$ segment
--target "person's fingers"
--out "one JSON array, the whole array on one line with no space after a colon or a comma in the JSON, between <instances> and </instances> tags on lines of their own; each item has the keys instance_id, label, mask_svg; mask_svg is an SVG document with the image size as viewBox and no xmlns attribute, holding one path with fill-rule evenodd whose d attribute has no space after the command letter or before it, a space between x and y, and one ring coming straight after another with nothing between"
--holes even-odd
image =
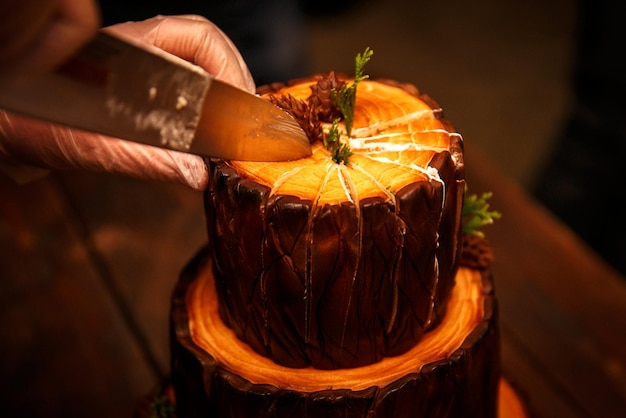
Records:
<instances>
[{"instance_id":1,"label":"person's fingers","mask_svg":"<svg viewBox=\"0 0 626 418\"><path fill-rule=\"evenodd\" d=\"M106 28L112 32L141 39L167 52L203 67L208 72L217 78L230 84L253 93L255 89L254 81L246 64L237 48L227 36L214 24L203 17L192 15L185 15L181 16L160 16L140 22L127 22Z\"/></svg>"},{"instance_id":2,"label":"person's fingers","mask_svg":"<svg viewBox=\"0 0 626 418\"><path fill-rule=\"evenodd\" d=\"M24 2L7 2L9 10L4 13L2 35L4 47L0 48L0 61L3 65L0 71L12 76L46 72L56 67L74 53L94 35L98 28L100 21L98 5L94 0L31 0ZM23 12L28 13L28 16L22 16Z\"/></svg>"},{"instance_id":3,"label":"person's fingers","mask_svg":"<svg viewBox=\"0 0 626 418\"><path fill-rule=\"evenodd\" d=\"M53 169L80 169L116 173L144 179L176 181L198 190L204 189L208 181L208 173L203 160L197 156L157 148L92 134L32 120L0 111L0 163L15 164L23 163ZM217 26L201 16L186 15L171 17L160 16L141 22L128 22L105 29L149 43L169 53L199 65L216 78L253 93L255 89L254 81L243 58L231 40ZM90 31L95 30L97 15L91 14L92 8L80 9L93 4L93 0L60 0L60 14L51 26L46 27L42 51L33 50L33 54L23 59L27 66L40 67L53 64L60 56L46 52L46 48L56 47L65 39L72 39L65 44L68 54L78 48ZM85 20L80 20L86 16L91 16Z\"/></svg>"},{"instance_id":4,"label":"person's fingers","mask_svg":"<svg viewBox=\"0 0 626 418\"><path fill-rule=\"evenodd\" d=\"M195 190L204 190L208 181L207 167L201 157L169 150L162 149L71 129L64 127L30 119L0 111L0 161L12 164L23 163L43 168L58 169L77 169L118 174L143 179L177 182L188 186Z\"/></svg>"}]
</instances>

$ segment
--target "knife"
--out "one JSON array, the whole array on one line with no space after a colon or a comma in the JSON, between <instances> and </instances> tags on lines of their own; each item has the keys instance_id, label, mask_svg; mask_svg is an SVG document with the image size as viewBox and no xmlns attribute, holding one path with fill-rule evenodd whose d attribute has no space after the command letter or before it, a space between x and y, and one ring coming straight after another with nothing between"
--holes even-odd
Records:
<instances>
[{"instance_id":1,"label":"knife","mask_svg":"<svg viewBox=\"0 0 626 418\"><path fill-rule=\"evenodd\" d=\"M298 159L311 154L310 144L305 134L293 117L264 99L217 80L200 67L154 47L101 31L78 54L56 71L44 75L20 78L9 83L0 84L0 108L71 127L141 143L206 156L249 161L277 161Z\"/></svg>"}]
</instances>

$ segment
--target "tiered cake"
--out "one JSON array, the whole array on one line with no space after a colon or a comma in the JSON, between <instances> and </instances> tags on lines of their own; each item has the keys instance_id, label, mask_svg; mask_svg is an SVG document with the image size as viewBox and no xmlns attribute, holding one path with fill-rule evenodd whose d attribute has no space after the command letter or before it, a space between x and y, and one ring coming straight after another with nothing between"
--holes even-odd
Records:
<instances>
[{"instance_id":1,"label":"tiered cake","mask_svg":"<svg viewBox=\"0 0 626 418\"><path fill-rule=\"evenodd\" d=\"M209 160L210 182L205 198L210 243L184 271L174 294L172 310L172 369L178 417L431 417L496 417L500 373L496 306L488 266L467 254L463 258L462 209L465 185L462 138L443 117L439 106L412 86L385 80L359 80L351 128L347 126L331 96L353 80L333 73L266 87L259 93L296 117L312 141L313 156L295 161L276 163Z\"/></svg>"}]
</instances>

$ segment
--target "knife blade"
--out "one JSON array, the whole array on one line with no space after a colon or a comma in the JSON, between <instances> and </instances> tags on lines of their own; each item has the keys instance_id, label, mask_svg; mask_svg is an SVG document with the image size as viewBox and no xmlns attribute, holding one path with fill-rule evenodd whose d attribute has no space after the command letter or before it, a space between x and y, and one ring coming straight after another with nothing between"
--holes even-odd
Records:
<instances>
[{"instance_id":1,"label":"knife blade","mask_svg":"<svg viewBox=\"0 0 626 418\"><path fill-rule=\"evenodd\" d=\"M257 161L277 161L298 159L311 154L310 144L304 132L292 116L265 100L215 79L200 67L154 47L101 31L84 48L57 71L38 76L26 77L0 85L0 107L18 113L79 129L155 146L201 155L226 159Z\"/></svg>"}]
</instances>

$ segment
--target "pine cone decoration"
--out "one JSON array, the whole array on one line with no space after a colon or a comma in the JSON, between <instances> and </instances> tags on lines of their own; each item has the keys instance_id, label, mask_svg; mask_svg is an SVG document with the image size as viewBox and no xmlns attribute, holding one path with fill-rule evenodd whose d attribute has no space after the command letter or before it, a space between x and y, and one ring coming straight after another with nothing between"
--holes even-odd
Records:
<instances>
[{"instance_id":1,"label":"pine cone decoration","mask_svg":"<svg viewBox=\"0 0 626 418\"><path fill-rule=\"evenodd\" d=\"M486 270L493 261L494 257L493 251L487 240L480 236L472 234L463 234L461 256L460 264L467 267L479 270Z\"/></svg>"},{"instance_id":2,"label":"pine cone decoration","mask_svg":"<svg viewBox=\"0 0 626 418\"><path fill-rule=\"evenodd\" d=\"M339 80L334 72L331 72L326 75L320 75L317 84L311 86L311 94L308 98L308 102L314 114L316 114L319 120L325 122L332 122L334 119L343 117L342 116L341 112L334 102L332 96L332 90L339 90L345 82Z\"/></svg>"},{"instance_id":3,"label":"pine cone decoration","mask_svg":"<svg viewBox=\"0 0 626 418\"><path fill-rule=\"evenodd\" d=\"M297 99L290 95L275 96L271 95L269 98L270 102L279 107L294 117L306 134L311 144L318 140L322 140L323 132L320 122L316 114L311 111L311 108L305 101Z\"/></svg>"}]
</instances>

